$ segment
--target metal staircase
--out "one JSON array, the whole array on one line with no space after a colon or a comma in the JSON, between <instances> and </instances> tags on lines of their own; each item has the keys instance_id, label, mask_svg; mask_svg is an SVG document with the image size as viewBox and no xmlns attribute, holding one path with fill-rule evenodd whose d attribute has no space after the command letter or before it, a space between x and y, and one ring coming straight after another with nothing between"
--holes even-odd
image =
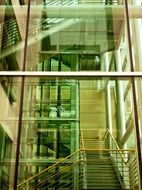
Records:
<instances>
[{"instance_id":1,"label":"metal staircase","mask_svg":"<svg viewBox=\"0 0 142 190\"><path fill-rule=\"evenodd\" d=\"M98 138L94 139L84 139L84 136L82 139L82 143L81 141L82 147L86 148L85 154L86 160L85 167L86 189L107 189L112 190L110 189L119 190L117 189L121 190L123 185L122 184L120 181L119 174L115 168L112 158L113 155L117 154L115 150L111 149L113 147L110 147L110 136L107 136L107 133L106 133L103 139ZM115 140L113 139L114 141L112 142L115 142Z\"/></svg>"},{"instance_id":2,"label":"metal staircase","mask_svg":"<svg viewBox=\"0 0 142 190\"><path fill-rule=\"evenodd\" d=\"M76 190L95 189L100 189L119 190L123 189L128 190L138 190L138 169L137 169L135 152L134 150L120 149L114 140L113 136L112 136L108 130L102 140L105 144L105 146L100 149L82 149L66 157L67 158L57 160L55 164L49 166L47 160L47 168L25 180L18 185L17 189L33 190L35 189L40 190L40 189L44 190L49 188L54 189L60 189L67 190L72 189ZM111 139L111 148L106 148L107 141L109 145L109 143Z\"/></svg>"},{"instance_id":3,"label":"metal staircase","mask_svg":"<svg viewBox=\"0 0 142 190\"><path fill-rule=\"evenodd\" d=\"M115 170L112 163L111 159L108 153L106 151L106 154L102 154L99 152L95 151L91 150L93 151L87 151L86 156L87 161L86 162L86 173L87 189L107 189L112 190L110 189L118 190L122 189L121 185Z\"/></svg>"}]
</instances>

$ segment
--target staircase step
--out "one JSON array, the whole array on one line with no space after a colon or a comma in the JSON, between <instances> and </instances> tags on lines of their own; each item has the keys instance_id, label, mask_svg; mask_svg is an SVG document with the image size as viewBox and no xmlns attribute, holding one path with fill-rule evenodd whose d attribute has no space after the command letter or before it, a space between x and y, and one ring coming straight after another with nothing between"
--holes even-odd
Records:
<instances>
[{"instance_id":1,"label":"staircase step","mask_svg":"<svg viewBox=\"0 0 142 190\"><path fill-rule=\"evenodd\" d=\"M103 184L106 185L110 184L109 185L111 184L112 185L116 184L117 185L119 181L118 179L112 179L108 180L104 179L101 179L101 185ZM100 184L100 179L92 178L88 178L86 179L89 184Z\"/></svg>"},{"instance_id":2,"label":"staircase step","mask_svg":"<svg viewBox=\"0 0 142 190\"><path fill-rule=\"evenodd\" d=\"M92 151L86 153L86 159L87 161L85 162L86 166L85 168L86 174L87 189L95 189L108 190L106 189L113 190L122 190L119 180L117 176L113 165L109 155L108 152L105 153L100 150L101 151L96 152Z\"/></svg>"},{"instance_id":3,"label":"staircase step","mask_svg":"<svg viewBox=\"0 0 142 190\"><path fill-rule=\"evenodd\" d=\"M120 187L99 187L101 186L96 187L92 186L94 187L87 187L87 189L100 190L122 190L122 188Z\"/></svg>"},{"instance_id":4,"label":"staircase step","mask_svg":"<svg viewBox=\"0 0 142 190\"><path fill-rule=\"evenodd\" d=\"M102 169L112 172L110 171L114 170L113 166L105 165L95 165L97 166L91 165L86 165L86 169L91 170L99 170L97 169L101 170L99 169L103 170Z\"/></svg>"},{"instance_id":5,"label":"staircase step","mask_svg":"<svg viewBox=\"0 0 142 190\"><path fill-rule=\"evenodd\" d=\"M107 174L103 173L105 174L100 174L99 172L99 176L96 172L95 174L93 173L89 174L91 173L87 173L86 178L91 178L92 180L92 178L96 179L100 179L101 177L101 180L106 179L104 180L108 180L112 179L110 180L117 179L118 180L117 176L113 174L109 173Z\"/></svg>"},{"instance_id":6,"label":"staircase step","mask_svg":"<svg viewBox=\"0 0 142 190\"><path fill-rule=\"evenodd\" d=\"M120 184L116 182L117 183L110 183L112 182L108 183L104 182L105 183L95 182L90 182L88 183L87 181L88 185L87 184L88 187L91 186L97 187L95 186L99 187L97 186L104 187L115 187L113 186L117 187L121 187L121 185Z\"/></svg>"},{"instance_id":7,"label":"staircase step","mask_svg":"<svg viewBox=\"0 0 142 190\"><path fill-rule=\"evenodd\" d=\"M100 151L101 152L99 152L95 155L86 155L86 158L90 160L91 159L110 159L110 157L108 153L104 153Z\"/></svg>"},{"instance_id":8,"label":"staircase step","mask_svg":"<svg viewBox=\"0 0 142 190\"><path fill-rule=\"evenodd\" d=\"M109 159L103 158L101 156L99 157L93 158L95 157L91 158L86 157L87 161L85 162L89 163L93 162L94 164L94 162L102 164L105 163L103 164L107 163L111 163L113 162Z\"/></svg>"},{"instance_id":9,"label":"staircase step","mask_svg":"<svg viewBox=\"0 0 142 190\"><path fill-rule=\"evenodd\" d=\"M118 185L119 186L115 185L110 186L112 185L105 186L107 185L101 186L100 184L96 185L93 184L92 186L88 185L87 188L88 189L94 189L92 188L97 189L115 189L113 190L118 189L122 190L120 189L122 189L122 187Z\"/></svg>"}]
</instances>

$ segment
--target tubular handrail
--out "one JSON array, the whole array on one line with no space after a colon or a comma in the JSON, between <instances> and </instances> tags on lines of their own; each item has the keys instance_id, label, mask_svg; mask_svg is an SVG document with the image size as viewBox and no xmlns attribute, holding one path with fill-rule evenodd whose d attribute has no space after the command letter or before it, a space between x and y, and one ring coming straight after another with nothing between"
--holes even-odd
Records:
<instances>
[{"instance_id":1,"label":"tubular handrail","mask_svg":"<svg viewBox=\"0 0 142 190\"><path fill-rule=\"evenodd\" d=\"M107 135L108 135L109 130L107 129L102 139L104 141L105 140Z\"/></svg>"},{"instance_id":2,"label":"tubular handrail","mask_svg":"<svg viewBox=\"0 0 142 190\"><path fill-rule=\"evenodd\" d=\"M61 170L57 172L56 172L52 175L44 179L42 180L44 181L42 181L37 184L36 184L33 186L31 187L35 188L39 187L43 185L47 182L51 180L56 178L57 177L58 177L65 171L72 168L74 166L82 162L84 162L85 164L86 160L78 160L74 162L69 165L66 166ZM88 151L100 151L100 149L82 149L84 150L80 150L79 152L83 151L87 152ZM102 151L111 152L111 151L114 152L118 151L118 149L101 149ZM122 151L133 151L130 149L119 149ZM61 177L60 180L62 179ZM50 187L50 184L49 185ZM48 188L48 185L47 186Z\"/></svg>"},{"instance_id":3,"label":"tubular handrail","mask_svg":"<svg viewBox=\"0 0 142 190\"><path fill-rule=\"evenodd\" d=\"M116 155L117 153L117 152L123 151L121 152L125 152L127 151L129 156L129 152L134 152L134 150L132 149L119 149L119 151L118 151L117 147L116 149L111 149L105 148L103 149L81 149L77 151L63 159L57 162L51 166L50 166L37 174L30 178L26 180L17 186L17 188L21 188L21 186L25 184L25 185L31 181L31 180L37 178L35 177L40 177L40 175L44 174L46 172L52 171L53 172L50 176L50 173L42 179L43 180L38 182L40 183L34 184L33 183L32 187L39 187L45 184L50 186L52 184L46 184L47 181L47 183L53 179L53 180L59 177L59 179L62 179L62 176L61 176L64 172L65 171L69 169L69 170L76 165L83 162L84 163L83 166L84 166L87 160L85 159L72 160L74 161L70 163L65 162L68 160L66 159L68 159L75 155L77 155L81 153L86 153L91 151L96 153L100 151L101 150L103 152L107 152L106 153L107 156L109 151L109 154L111 151L111 155ZM61 170L55 171L55 168L59 167L61 163L65 163L70 165L65 165ZM119 172L121 173L125 172L124 169L125 168L121 168ZM121 160L117 160L118 164L122 163L122 158ZM94 156L92 159L91 157L91 161L95 160ZM124 167L123 163L122 166ZM104 153L102 154L105 155ZM126 164L125 162L124 164ZM83 175L85 175L84 173ZM120 156L120 153L119 154ZM126 165L125 166L126 168Z\"/></svg>"},{"instance_id":4,"label":"tubular handrail","mask_svg":"<svg viewBox=\"0 0 142 190\"><path fill-rule=\"evenodd\" d=\"M7 47L7 42L9 39L9 43L13 42L12 41L12 37L16 38L18 41L12 43L11 46L16 44L17 42L21 42L24 37L24 35L23 35L25 31L25 19L22 19L20 25L20 31L22 32L19 32L19 28L18 24L20 23L17 24L15 19L12 18L0 24L1 28L5 28L6 29L6 33L5 34L7 34L11 36L8 40L7 41L7 37L4 35L4 37L2 39L4 47L4 48L8 48L10 46L8 45ZM30 19L29 34L29 36L31 36L37 35L41 32L39 31L43 28L41 28L41 24L38 24L38 26L35 18L32 19ZM49 26L54 25L54 22L51 23L51 21L54 19L50 18L52 19L49 18L48 22L46 22L47 20L48 19L44 19L42 22L42 24L46 23L46 25L46 26L51 27ZM56 2L58 2L59 5L62 5L62 1L61 0L59 4L59 1L54 1L53 0L52 5L54 5L55 4L56 6ZM56 20L55 25L58 22L60 22L64 19L62 18L56 18ZM71 6L70 1L71 3L71 0L69 1L64 3L64 5L66 5ZM76 0L76 5L78 5L78 0ZM46 5L50 5L51 3L46 3ZM8 29L7 31L7 24L9 24ZM14 30L14 26L18 27ZM21 37L22 34L22 39Z\"/></svg>"},{"instance_id":5,"label":"tubular handrail","mask_svg":"<svg viewBox=\"0 0 142 190\"><path fill-rule=\"evenodd\" d=\"M111 140L110 147L110 151L113 146L113 144L117 151L116 155L111 155L112 161L116 170L117 175L118 174L121 185L125 187L124 188L127 186L131 187L137 185L138 183L138 175L137 170L138 170L137 166L135 162L136 160L135 149L120 149L116 141L113 136L110 132L108 129L104 135L103 140L103 141L107 140L108 137L108 140ZM126 170L129 174L129 179L127 180L128 174L126 174ZM127 159L124 158L125 154ZM128 154L127 152L128 150Z\"/></svg>"},{"instance_id":6,"label":"tubular handrail","mask_svg":"<svg viewBox=\"0 0 142 190\"><path fill-rule=\"evenodd\" d=\"M112 1L107 0L104 2L103 2L99 0L79 0L79 4L88 3L94 3L95 4L100 3L104 3L105 5L110 4L119 4L117 5L122 4L123 1L117 0L110 0Z\"/></svg>"},{"instance_id":7,"label":"tubular handrail","mask_svg":"<svg viewBox=\"0 0 142 190\"><path fill-rule=\"evenodd\" d=\"M72 168L73 166L77 165L77 164L82 162L86 163L86 160L79 160L75 162L74 162L71 164L66 166L61 170L58 172L56 172L52 175L44 179L42 180L44 181L42 181L37 184L33 186L35 188L36 186L36 188L41 186L45 184L47 182L52 181L50 180L57 178L55 177L59 177L59 181L60 180L63 178L59 176L65 171ZM116 151L117 153L118 149L101 149L102 151L111 152L113 153L111 154L115 154ZM86 149L84 150L85 149L79 151L86 151L84 152L90 151L97 152L95 151L100 151L100 149ZM122 151L134 151L131 149L119 149ZM51 184L47 184L47 186L45 187L50 187ZM123 170L122 168L121 173ZM120 160L119 164L121 162ZM68 178L67 178L68 180L70 179ZM93 160L92 158L91 161Z\"/></svg>"},{"instance_id":8,"label":"tubular handrail","mask_svg":"<svg viewBox=\"0 0 142 190\"><path fill-rule=\"evenodd\" d=\"M57 166L62 163L66 161L73 156L80 152L80 150L77 151L62 159L58 161L54 164L45 169L40 172L29 178L23 182L21 182L21 183L17 185L17 189L18 188L23 185L35 178L39 176L48 171L49 171L56 166Z\"/></svg>"},{"instance_id":9,"label":"tubular handrail","mask_svg":"<svg viewBox=\"0 0 142 190\"><path fill-rule=\"evenodd\" d=\"M127 176L125 169L127 170L127 168L131 167L132 164L135 170L136 168L137 167L133 165L133 159L135 158L134 152L136 151L133 149L120 149L112 134L111 134L108 129L104 135L103 140L107 140L108 136L110 140L111 137L111 141L114 145L113 147L105 148L98 149L98 148L91 149L89 148L85 148L84 146L83 135L81 130L80 132L81 136L80 136L83 146L84 147L79 150L58 161L52 165L31 177L17 185L17 188L21 188L23 185L30 184L30 183L33 179L35 180L39 178L43 180L38 183L39 184L34 184L33 183L34 187L40 186L45 183L49 181L51 179L62 178L62 176L60 176L65 170L70 169L68 170L73 169L70 167L72 167L79 163L84 163L82 166L84 167L87 162L86 155L87 152L94 152L97 156L99 152L100 156L100 150L103 156L104 154L104 156L109 154L112 159L114 166L118 171L118 175ZM55 168L57 168L61 165L64 167L59 169L62 169L56 171ZM73 156L77 156L78 159L71 159L75 157ZM91 159L93 162L93 158L94 160L97 158L92 157ZM85 175L84 171L82 175L85 176ZM125 159L125 154L126 156L127 159ZM123 180L121 178L122 182L123 184ZM47 176L42 176L42 175L46 175ZM136 178L134 177L133 177L134 179ZM65 164L64 166L62 165ZM51 171L51 176L50 174ZM118 170L117 168L118 166Z\"/></svg>"},{"instance_id":10,"label":"tubular handrail","mask_svg":"<svg viewBox=\"0 0 142 190\"><path fill-rule=\"evenodd\" d=\"M68 166L65 166L63 169L58 172L57 172L54 174L50 176L44 180L32 187L39 187L45 183L46 182L52 179L53 178L58 176L65 171L69 169L73 166L83 161L79 160L75 162L72 162L74 163Z\"/></svg>"},{"instance_id":11,"label":"tubular handrail","mask_svg":"<svg viewBox=\"0 0 142 190\"><path fill-rule=\"evenodd\" d=\"M116 147L116 151L117 149L118 151L123 162L123 163L127 164L128 160L126 162L122 153L122 151L130 151L135 152L135 149L120 149L116 141L113 136L108 129L107 129L106 133L105 133L103 138L101 139L105 140L109 134L109 136L110 136L113 142ZM114 149L113 148L113 150L114 150Z\"/></svg>"},{"instance_id":12,"label":"tubular handrail","mask_svg":"<svg viewBox=\"0 0 142 190\"><path fill-rule=\"evenodd\" d=\"M59 172L56 172L56 173L50 176L44 180L33 186L34 187L39 187L45 183L46 182L52 179L53 178L58 176L65 171L71 167L71 165L69 166L64 166L66 167Z\"/></svg>"}]
</instances>

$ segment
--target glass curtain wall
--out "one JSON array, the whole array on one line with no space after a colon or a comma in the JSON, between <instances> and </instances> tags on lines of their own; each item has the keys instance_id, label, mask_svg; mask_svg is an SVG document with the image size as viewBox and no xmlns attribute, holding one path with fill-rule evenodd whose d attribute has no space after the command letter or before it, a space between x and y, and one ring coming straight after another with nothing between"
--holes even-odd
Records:
<instances>
[{"instance_id":1,"label":"glass curtain wall","mask_svg":"<svg viewBox=\"0 0 142 190\"><path fill-rule=\"evenodd\" d=\"M90 181L87 163L91 163L92 168L95 167L95 162L92 164L90 155L98 161L98 166L104 159L111 160L110 165L115 169L109 173L114 172L116 179L115 190L117 185L118 189L141 189L142 182L140 174L142 169L141 152L141 124L142 120L141 109L141 73L139 78L134 78L136 74L135 71L141 71L141 48L142 8L139 0L128 1L126 0L51 0L4 0L0 2L0 97L1 101L0 118L0 190L19 189L30 190L63 189L85 189L98 188L97 183ZM102 168L105 175L100 177L99 185L106 185L105 180L107 175ZM108 183L108 189L113 185ZM93 170L94 175L97 171Z\"/></svg>"}]
</instances>

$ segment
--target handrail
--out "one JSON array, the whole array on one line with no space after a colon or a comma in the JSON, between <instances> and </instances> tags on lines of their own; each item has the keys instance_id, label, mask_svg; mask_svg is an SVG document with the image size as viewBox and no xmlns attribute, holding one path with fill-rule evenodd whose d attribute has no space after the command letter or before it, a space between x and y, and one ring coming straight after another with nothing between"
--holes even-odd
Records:
<instances>
[{"instance_id":1,"label":"handrail","mask_svg":"<svg viewBox=\"0 0 142 190\"><path fill-rule=\"evenodd\" d=\"M80 150L77 151L62 159L58 161L54 164L43 170L37 174L36 174L33 176L29 178L23 182L17 185L17 189L18 188L23 185L35 178L39 176L48 171L49 171L56 166L63 162L67 160L71 157L80 152Z\"/></svg>"},{"instance_id":2,"label":"handrail","mask_svg":"<svg viewBox=\"0 0 142 190\"><path fill-rule=\"evenodd\" d=\"M59 172L57 172L54 174L50 176L44 180L33 186L34 187L39 187L45 183L47 181L51 180L53 178L58 176L72 166L67 166Z\"/></svg>"},{"instance_id":3,"label":"handrail","mask_svg":"<svg viewBox=\"0 0 142 190\"><path fill-rule=\"evenodd\" d=\"M108 128L103 138L103 140L105 140L108 134L110 136L112 140L115 145L117 150L118 150L120 155L122 159L125 164L127 163L124 158L124 157L121 152L121 151L125 150L126 152L126 149L120 149L116 141L113 136L110 132ZM114 149L113 148L113 150L114 150ZM133 149L133 151L134 151L134 150Z\"/></svg>"},{"instance_id":4,"label":"handrail","mask_svg":"<svg viewBox=\"0 0 142 190\"><path fill-rule=\"evenodd\" d=\"M68 166L66 166L61 170L58 172L57 172L51 176L50 176L43 181L42 181L36 185L32 187L39 187L45 183L46 182L52 179L53 178L58 176L62 173L70 168L74 165L78 164L79 163L83 161L79 160L77 161L72 164Z\"/></svg>"},{"instance_id":5,"label":"handrail","mask_svg":"<svg viewBox=\"0 0 142 190\"><path fill-rule=\"evenodd\" d=\"M111 149L105 148L107 149L103 148L105 149L81 149L75 152L63 159L57 162L51 166L50 166L37 174L26 180L17 186L17 188L19 188L23 185L25 184L25 185L30 181L35 178L38 177L46 172L53 171L54 173L48 176L44 176L46 177L41 181L40 180L38 184L33 184L33 187L38 187L49 181L54 178L59 177L60 179L63 177L59 176L63 174L62 173L66 170L70 169L71 168L75 165L82 162L85 163L86 163L87 160L86 159L72 160L74 161L70 163L70 164L68 163L66 164L69 164L69 165L65 165L61 170L56 172L54 169L60 165L62 163L66 163L65 160L66 161L73 156L78 154L82 152L83 153L88 151L92 151L97 153L98 151L111 152L112 155L116 155L117 153L115 152L120 152L120 151L124 152L128 151L126 152L133 152L136 150L132 149L119 149L119 151L116 147L116 149ZM123 161L119 160L118 159L118 164ZM120 172L123 172L123 168L121 168ZM93 160L95 160L95 158L90 159ZM107 153L106 155L108 155ZM51 185L50 183L49 185ZM120 156L120 153L119 154Z\"/></svg>"},{"instance_id":6,"label":"handrail","mask_svg":"<svg viewBox=\"0 0 142 190\"><path fill-rule=\"evenodd\" d=\"M66 178L65 178L67 181L61 185L62 184L57 183L57 185L55 182L54 187L55 188L60 188L58 187L62 188L71 183L78 184L80 185L79 182L80 180L75 179L74 181L74 177L73 179L71 175L70 177ZM60 177L59 181L60 180L64 179L65 176L67 177L68 174L67 174L65 175L64 176L64 177ZM52 187L52 184L50 184L46 186L46 188ZM74 165L71 166L74 167ZM45 186L43 187L45 188ZM75 187L74 189L76 189ZM76 167L77 167L77 166L76 165ZM73 167L73 169L74 169L74 168ZM76 181L75 182L75 180L76 180ZM81 186L81 187L82 187L83 186Z\"/></svg>"},{"instance_id":7,"label":"handrail","mask_svg":"<svg viewBox=\"0 0 142 190\"><path fill-rule=\"evenodd\" d=\"M95 4L100 3L106 5L113 4L117 4L118 5L123 3L119 0L111 0L111 2L107 0L103 2L99 0L79 0L79 4L90 3L94 3Z\"/></svg>"},{"instance_id":8,"label":"handrail","mask_svg":"<svg viewBox=\"0 0 142 190\"><path fill-rule=\"evenodd\" d=\"M45 184L43 183L45 183L51 180L52 179L53 179L59 176L65 171L71 168L75 165L82 162L82 160L76 160L78 161L74 162L71 164L64 167L63 168L63 169L59 171L54 173L53 175L49 176L45 179L37 184L36 184L32 186L36 188L41 186ZM90 151L99 151L101 150L99 149L81 149L77 152L76 153L80 152L84 151L82 152L87 151L85 152ZM113 151L114 152L119 150L117 149L101 149L102 151L106 151L109 152ZM119 149L122 151L135 151L132 149L127 149L123 150L125 149ZM84 164L86 161L87 160L83 160ZM55 163L54 165L51 165L55 167L56 167Z\"/></svg>"},{"instance_id":9,"label":"handrail","mask_svg":"<svg viewBox=\"0 0 142 190\"><path fill-rule=\"evenodd\" d=\"M120 149L116 141L113 136L110 132L108 129L104 135L103 140L103 141L108 139L106 137L111 138L110 148L112 148L111 145L113 145L115 146L117 151L118 151L118 155L116 152L116 155L111 155L112 160L114 167L116 170L116 172L118 175L121 185L125 187L123 188L130 186L128 187L138 184L138 174L136 171L136 177L134 174L135 170L137 171L138 169L136 164L134 164L135 159L136 161L135 149ZM126 174L125 168L129 173L129 179L127 180L128 174ZM124 156L125 155L127 155L127 159L126 160ZM125 152L129 151L128 152L128 153ZM120 162L121 164L118 163ZM114 148L113 150L115 150ZM131 168L131 172L130 170ZM123 154L124 152L124 155ZM133 154L130 154L131 153ZM120 159L122 160L119 160Z\"/></svg>"},{"instance_id":10,"label":"handrail","mask_svg":"<svg viewBox=\"0 0 142 190\"><path fill-rule=\"evenodd\" d=\"M102 138L103 142L105 140L109 130L107 129L103 137Z\"/></svg>"},{"instance_id":11,"label":"handrail","mask_svg":"<svg viewBox=\"0 0 142 190\"><path fill-rule=\"evenodd\" d=\"M45 178L41 178L42 180L37 184L33 184L34 187L40 186L51 179L53 179L57 177L61 178L63 177L58 175L62 175L63 171L69 169L75 165L82 162L85 163L86 163L87 160L84 157L86 153L90 151L95 152L96 155L100 154L100 149L103 153L103 155L110 153L110 157L111 157L115 168L117 172L121 182L123 185L123 177L121 180L121 175L123 176L127 176L125 169L129 168L133 163L132 158L131 160L132 156L136 156L133 154L135 151L135 149L120 149L111 133L110 135L110 133L108 129L104 135L103 140L106 140L108 136L109 137L110 137L112 141L115 146L114 147L97 149L98 148L90 149L86 148L85 149L82 133L80 137L83 144L83 148L60 160L59 160L55 163L47 168L36 174L28 179L17 185L17 188L21 188L21 186L25 185L30 182L30 181L39 177L39 180L45 172L47 172ZM63 168L59 168L62 170L57 171L54 169L60 166L60 164L65 164ZM80 155L80 153L84 156L82 157L79 156L78 159L70 159L74 156ZM91 160L96 159L95 157L92 157ZM49 171L50 171L54 172L50 175ZM126 156L127 159L125 159L125 154ZM83 173L83 177L85 174L86 173ZM67 161L72 161L70 162L65 162ZM128 156L131 155L131 157ZM133 167L136 168L136 166Z\"/></svg>"},{"instance_id":12,"label":"handrail","mask_svg":"<svg viewBox=\"0 0 142 190\"><path fill-rule=\"evenodd\" d=\"M60 180L63 178L59 176L65 171L72 168L73 166L83 161L81 160L76 160L78 161L74 162L68 166L63 167L63 169L58 172L56 172L52 175L44 179L42 179L44 180L35 185L32 187L36 187L36 188L41 186L45 184L46 182L51 181L51 180L57 178L55 177L60 177ZM118 149L101 149L103 151L112 152L110 151L114 152L115 155L115 151L118 151ZM87 151L85 152L90 151L99 151L100 149L86 149L84 150L85 149L79 151ZM135 151L132 149L119 149L122 151L127 151L125 150L130 151ZM46 188L47 187L50 187L51 184L47 184ZM86 163L86 160L83 160L84 163ZM59 185L58 183L57 186Z\"/></svg>"},{"instance_id":13,"label":"handrail","mask_svg":"<svg viewBox=\"0 0 142 190\"><path fill-rule=\"evenodd\" d=\"M89 151L101 151L99 150L104 151L110 151L108 152L113 151L118 151L118 149L83 149L85 148L81 149L77 151L62 159L58 161L54 164L43 170L37 174L36 174L33 176L29 178L23 182L17 185L17 189L18 188L23 185L35 178L39 176L48 171L53 170L51 169L58 165L64 162L76 154L80 153L82 151L86 151L84 152ZM129 151L133 152L136 150L132 149L119 149L119 151ZM122 158L125 164L126 164L126 163L123 156L122 157Z\"/></svg>"}]
</instances>

